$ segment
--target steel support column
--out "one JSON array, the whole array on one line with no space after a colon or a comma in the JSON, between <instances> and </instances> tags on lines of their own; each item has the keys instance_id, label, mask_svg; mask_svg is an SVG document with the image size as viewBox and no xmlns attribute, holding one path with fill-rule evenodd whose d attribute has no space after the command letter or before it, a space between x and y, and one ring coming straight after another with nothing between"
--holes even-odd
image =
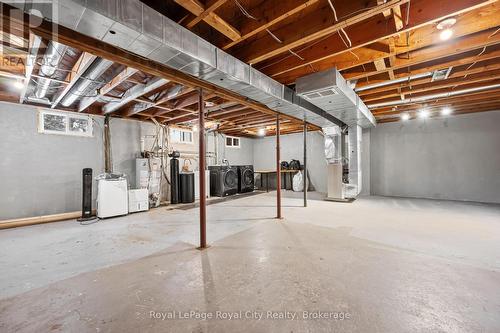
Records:
<instances>
[{"instance_id":1,"label":"steel support column","mask_svg":"<svg viewBox=\"0 0 500 333\"><path fill-rule=\"evenodd\" d=\"M307 207L307 193L308 187L307 166L307 125L306 121L304 121L303 140L304 140L303 145L303 150L304 148L303 155L303 160L304 158L303 165L303 171L304 175L303 182L303 195L304 207Z\"/></svg>"},{"instance_id":2,"label":"steel support column","mask_svg":"<svg viewBox=\"0 0 500 333\"><path fill-rule=\"evenodd\" d=\"M280 219L282 218L281 209L281 171L280 150L280 121L279 114L277 114L276 119L276 163L277 185L277 218Z\"/></svg>"},{"instance_id":3,"label":"steel support column","mask_svg":"<svg viewBox=\"0 0 500 333\"><path fill-rule=\"evenodd\" d=\"M199 182L200 204L200 249L204 249L207 247L206 240L206 188L205 173L206 165L205 154L206 156L205 147L205 119L204 110L203 91L200 87L199 92L199 120L198 124L199 146Z\"/></svg>"}]
</instances>

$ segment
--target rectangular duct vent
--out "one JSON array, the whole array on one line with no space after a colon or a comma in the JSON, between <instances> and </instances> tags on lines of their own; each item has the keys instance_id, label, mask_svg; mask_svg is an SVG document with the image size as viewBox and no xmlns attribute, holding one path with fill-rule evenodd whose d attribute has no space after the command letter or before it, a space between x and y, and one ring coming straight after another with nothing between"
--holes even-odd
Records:
<instances>
[{"instance_id":1,"label":"rectangular duct vent","mask_svg":"<svg viewBox=\"0 0 500 333\"><path fill-rule=\"evenodd\" d=\"M334 95L338 95L338 93L335 89L331 88L327 89L326 89L309 93L303 95L303 97L308 98L306 99L312 100L316 99L330 96Z\"/></svg>"},{"instance_id":2,"label":"rectangular duct vent","mask_svg":"<svg viewBox=\"0 0 500 333\"><path fill-rule=\"evenodd\" d=\"M447 79L452 69L452 67L450 67L448 68L434 71L433 74L431 81L432 82L436 81L443 80Z\"/></svg>"}]
</instances>

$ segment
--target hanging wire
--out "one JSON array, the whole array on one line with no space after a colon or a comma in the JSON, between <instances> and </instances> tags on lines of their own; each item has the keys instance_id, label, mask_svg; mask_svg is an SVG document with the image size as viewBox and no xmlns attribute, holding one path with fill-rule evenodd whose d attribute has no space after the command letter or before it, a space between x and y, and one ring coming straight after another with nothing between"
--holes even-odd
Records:
<instances>
[{"instance_id":1,"label":"hanging wire","mask_svg":"<svg viewBox=\"0 0 500 333\"><path fill-rule=\"evenodd\" d=\"M288 51L293 55L300 59L300 60L304 61L305 59L295 52L290 49Z\"/></svg>"},{"instance_id":2,"label":"hanging wire","mask_svg":"<svg viewBox=\"0 0 500 333\"><path fill-rule=\"evenodd\" d=\"M479 54L478 54L474 57L477 58L484 54L487 48L487 46L484 46L484 47ZM475 61L468 66L465 70L466 71L470 70L478 61L477 59L476 61ZM466 78L468 75L469 74L465 74L463 78Z\"/></svg>"},{"instance_id":3,"label":"hanging wire","mask_svg":"<svg viewBox=\"0 0 500 333\"><path fill-rule=\"evenodd\" d=\"M332 2L330 1L332 0L328 0L328 2L333 12L334 16L335 22L338 22L338 19L336 11L334 6Z\"/></svg>"},{"instance_id":4,"label":"hanging wire","mask_svg":"<svg viewBox=\"0 0 500 333\"><path fill-rule=\"evenodd\" d=\"M234 0L234 2L239 9L242 13L245 16L250 19L257 20L259 20L258 19L250 14L237 0Z\"/></svg>"},{"instance_id":5,"label":"hanging wire","mask_svg":"<svg viewBox=\"0 0 500 333\"><path fill-rule=\"evenodd\" d=\"M274 39L279 43L282 44L283 42L274 34L268 29L266 29L266 30L270 36Z\"/></svg>"}]
</instances>

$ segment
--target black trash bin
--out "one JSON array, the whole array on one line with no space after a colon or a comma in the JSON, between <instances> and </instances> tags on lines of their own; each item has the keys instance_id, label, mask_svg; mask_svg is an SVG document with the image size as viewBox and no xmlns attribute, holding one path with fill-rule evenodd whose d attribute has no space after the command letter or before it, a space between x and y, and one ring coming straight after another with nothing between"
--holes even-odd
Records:
<instances>
[{"instance_id":1,"label":"black trash bin","mask_svg":"<svg viewBox=\"0 0 500 333\"><path fill-rule=\"evenodd\" d=\"M195 180L194 173L180 173L180 202L183 203L193 203L195 200L195 193L194 195L195 186L194 184Z\"/></svg>"}]
</instances>

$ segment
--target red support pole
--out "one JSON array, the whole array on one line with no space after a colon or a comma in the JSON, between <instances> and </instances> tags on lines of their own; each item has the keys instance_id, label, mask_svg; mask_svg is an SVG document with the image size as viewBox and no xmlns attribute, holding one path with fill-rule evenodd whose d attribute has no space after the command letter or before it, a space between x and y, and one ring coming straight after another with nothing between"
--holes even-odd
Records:
<instances>
[{"instance_id":1,"label":"red support pole","mask_svg":"<svg viewBox=\"0 0 500 333\"><path fill-rule=\"evenodd\" d=\"M277 185L277 219L281 219L282 218L281 209L281 171L280 150L280 121L279 114L277 114L276 121L276 163Z\"/></svg>"},{"instance_id":2,"label":"red support pole","mask_svg":"<svg viewBox=\"0 0 500 333\"><path fill-rule=\"evenodd\" d=\"M206 156L205 147L205 119L204 110L203 91L200 87L199 92L199 120L198 124L199 146L199 182L200 204L200 249L204 249L207 247L206 240L206 184L205 171L206 167L205 154Z\"/></svg>"}]
</instances>

